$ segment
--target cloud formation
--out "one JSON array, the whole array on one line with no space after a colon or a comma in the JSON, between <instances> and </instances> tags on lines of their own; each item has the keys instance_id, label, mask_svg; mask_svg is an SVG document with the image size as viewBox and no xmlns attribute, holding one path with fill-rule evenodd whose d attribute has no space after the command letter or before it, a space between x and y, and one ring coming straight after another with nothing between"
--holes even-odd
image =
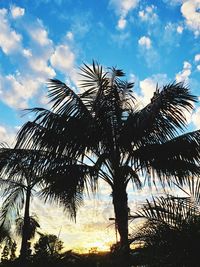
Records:
<instances>
[{"instance_id":1,"label":"cloud formation","mask_svg":"<svg viewBox=\"0 0 200 267\"><path fill-rule=\"evenodd\" d=\"M200 106L199 109L198 107L194 113L193 113L192 117L192 121L195 127L195 129L200 129Z\"/></svg>"},{"instance_id":2,"label":"cloud formation","mask_svg":"<svg viewBox=\"0 0 200 267\"><path fill-rule=\"evenodd\" d=\"M1 143L5 143L9 145L11 147L12 147L15 141L15 137L17 130L16 126L15 128L12 128L1 125L0 126L0 137Z\"/></svg>"},{"instance_id":3,"label":"cloud formation","mask_svg":"<svg viewBox=\"0 0 200 267\"><path fill-rule=\"evenodd\" d=\"M147 49L150 49L151 47L151 39L150 38L146 36L142 36L138 41L138 44L143 47Z\"/></svg>"},{"instance_id":4,"label":"cloud formation","mask_svg":"<svg viewBox=\"0 0 200 267\"><path fill-rule=\"evenodd\" d=\"M155 22L156 20L157 22L158 16L156 13L156 7L153 5L149 6L147 6L142 10L140 10L138 14L140 19L141 19L141 21L150 23L151 24Z\"/></svg>"},{"instance_id":5,"label":"cloud formation","mask_svg":"<svg viewBox=\"0 0 200 267\"><path fill-rule=\"evenodd\" d=\"M177 75L176 73L176 78L175 76L177 82L183 82L187 83L189 81L189 77L191 74L192 66L189 62L185 61L184 60L182 72L181 70Z\"/></svg>"},{"instance_id":6,"label":"cloud formation","mask_svg":"<svg viewBox=\"0 0 200 267\"><path fill-rule=\"evenodd\" d=\"M15 19L16 19L23 16L25 13L25 9L17 6L11 6L10 10L11 12L12 17Z\"/></svg>"},{"instance_id":7,"label":"cloud formation","mask_svg":"<svg viewBox=\"0 0 200 267\"><path fill-rule=\"evenodd\" d=\"M28 107L28 100L32 97L33 97L38 88L38 83L31 79L28 79L28 77L23 77L19 74L14 75L10 74L5 76L0 76L0 91L1 101L2 101L8 105L9 107L17 109L23 109Z\"/></svg>"},{"instance_id":8,"label":"cloud formation","mask_svg":"<svg viewBox=\"0 0 200 267\"><path fill-rule=\"evenodd\" d=\"M37 43L41 46L46 46L51 44L52 42L53 41L48 38L48 33L46 29L44 27L42 22L38 19L36 25L33 25L35 26L29 28L29 33L33 41Z\"/></svg>"},{"instance_id":9,"label":"cloud formation","mask_svg":"<svg viewBox=\"0 0 200 267\"><path fill-rule=\"evenodd\" d=\"M22 36L18 33L11 27L9 22L8 19L8 11L5 9L0 9L0 47L3 51L4 53L8 55L15 52L19 51L21 48L21 46Z\"/></svg>"},{"instance_id":10,"label":"cloud formation","mask_svg":"<svg viewBox=\"0 0 200 267\"><path fill-rule=\"evenodd\" d=\"M122 30L126 27L127 23L127 18L126 18L129 12L136 8L140 0L110 0L109 5L113 8L115 12L119 17L118 23L117 26L118 29Z\"/></svg>"},{"instance_id":11,"label":"cloud formation","mask_svg":"<svg viewBox=\"0 0 200 267\"><path fill-rule=\"evenodd\" d=\"M56 69L64 73L71 71L74 65L75 57L74 53L73 53L67 45L60 45L56 47L55 50L50 59L51 65Z\"/></svg>"},{"instance_id":12,"label":"cloud formation","mask_svg":"<svg viewBox=\"0 0 200 267\"><path fill-rule=\"evenodd\" d=\"M186 24L188 28L194 32L195 36L199 36L200 32L200 14L199 10L200 6L200 1L198 0L187 0L182 4L181 9L182 14L185 19Z\"/></svg>"}]
</instances>

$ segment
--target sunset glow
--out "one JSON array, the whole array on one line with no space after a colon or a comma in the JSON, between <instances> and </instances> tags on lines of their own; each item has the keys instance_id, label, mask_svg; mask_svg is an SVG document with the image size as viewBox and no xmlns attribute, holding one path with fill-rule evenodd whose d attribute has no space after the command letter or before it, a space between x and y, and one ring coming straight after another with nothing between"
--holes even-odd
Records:
<instances>
[{"instance_id":1,"label":"sunset glow","mask_svg":"<svg viewBox=\"0 0 200 267\"><path fill-rule=\"evenodd\" d=\"M1 113L0 122L0 143L7 143L12 148L16 142L15 137L21 126L29 120L33 120L33 115L29 113L24 116L22 110L37 107L50 108L46 83L48 79L59 79L77 93L79 89L80 79L78 66L82 66L83 62L90 65L93 59L99 61L105 71L109 67L115 66L125 72L127 81L134 83L133 95L139 101L134 109L138 110L152 101L155 89L174 81L183 82L191 89L191 94L197 95L200 101L200 49L199 45L200 37L200 16L198 0L162 0L158 1L126 0L75 1L71 0L44 0L30 1L26 0L16 1L0 0L0 109ZM112 188L103 181L99 181L97 194L85 192L83 204L77 212L76 224L70 217L60 204L53 202L44 202L35 189L30 206L30 214L37 214L40 226L39 232L57 235L64 243L64 250L72 250L81 253L109 251L111 245L118 242L114 222L115 218L113 209ZM130 212L132 215L144 201L152 195L160 195L164 193L159 184L157 188L148 186L148 182L139 174L141 181L146 181L143 190L138 190L129 184L127 188ZM200 106L197 102L192 114L187 113L188 131L200 128ZM130 221L130 234L139 226L136 221ZM82 134L82 129L76 129ZM166 192L171 193L166 187ZM123 113L128 113L126 109ZM111 222L110 218L114 218Z\"/></svg>"}]
</instances>

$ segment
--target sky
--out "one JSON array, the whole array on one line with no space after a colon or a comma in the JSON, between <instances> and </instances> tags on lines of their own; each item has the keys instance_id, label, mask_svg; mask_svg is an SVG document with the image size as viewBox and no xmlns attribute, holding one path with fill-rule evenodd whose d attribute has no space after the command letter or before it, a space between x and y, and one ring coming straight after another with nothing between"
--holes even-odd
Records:
<instances>
[{"instance_id":1,"label":"sky","mask_svg":"<svg viewBox=\"0 0 200 267\"><path fill-rule=\"evenodd\" d=\"M46 82L48 78L56 78L65 82L78 92L79 66L83 63L91 64L92 60L96 60L105 67L117 67L125 71L127 80L135 83L134 91L141 107L147 104L152 96L157 84L161 89L163 85L174 81L183 82L190 87L192 93L200 97L200 0L159 0L155 1L133 0L39 0L35 1L25 0L16 1L0 0L0 138L0 142L7 142L10 146L14 145L15 136L22 124L31 119L30 115L24 115L23 109L34 107L48 107ZM101 184L101 190L98 196L85 197L85 205L79 211L76 224L72 223L62 209L53 204L45 204L38 200L34 200L32 204L32 211L38 214L42 230L56 234L60 233L60 237L65 243L67 249L74 248L87 249L94 247L108 248L109 244L115 241L114 227L108 217L113 217L111 193L105 184ZM146 187L143 191L137 192L130 190L129 199L129 205L134 211L138 200L144 199L153 192ZM197 102L193 114L187 114L188 129L193 130L200 128L200 108Z\"/></svg>"}]
</instances>

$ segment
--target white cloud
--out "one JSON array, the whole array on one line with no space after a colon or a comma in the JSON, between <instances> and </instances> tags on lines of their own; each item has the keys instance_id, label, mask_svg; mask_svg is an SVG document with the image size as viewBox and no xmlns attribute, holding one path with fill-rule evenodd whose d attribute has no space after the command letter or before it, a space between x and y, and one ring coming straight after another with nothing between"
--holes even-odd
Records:
<instances>
[{"instance_id":1,"label":"white cloud","mask_svg":"<svg viewBox=\"0 0 200 267\"><path fill-rule=\"evenodd\" d=\"M179 25L177 28L177 32L180 34L182 34L184 29L183 27Z\"/></svg>"},{"instance_id":2,"label":"white cloud","mask_svg":"<svg viewBox=\"0 0 200 267\"><path fill-rule=\"evenodd\" d=\"M148 78L141 81L140 82L140 87L143 98L142 100L143 104L145 104L149 103L151 98L153 97L153 93L154 93L156 88L156 84L154 80L150 78Z\"/></svg>"},{"instance_id":3,"label":"white cloud","mask_svg":"<svg viewBox=\"0 0 200 267\"><path fill-rule=\"evenodd\" d=\"M17 128L12 129L8 127L6 127L2 125L0 125L0 143L5 143L9 145L10 146L12 146L14 144L16 132L17 132Z\"/></svg>"},{"instance_id":4,"label":"white cloud","mask_svg":"<svg viewBox=\"0 0 200 267\"><path fill-rule=\"evenodd\" d=\"M25 62L26 73L41 85L46 82L47 78L53 78L56 74L55 70L53 68L50 64L49 62L51 57L54 52L54 45L52 40L48 37L48 33L43 24L41 20L37 20L37 21L27 26L27 30L30 36L30 37L35 41L31 43L31 47L23 50L23 57L24 55L26 61Z\"/></svg>"},{"instance_id":5,"label":"white cloud","mask_svg":"<svg viewBox=\"0 0 200 267\"><path fill-rule=\"evenodd\" d=\"M181 11L184 18L185 18L186 24L190 30L191 30L194 32L195 36L198 36L200 33L200 14L199 10L200 6L200 1L198 0L188 0L184 2L181 7Z\"/></svg>"},{"instance_id":6,"label":"white cloud","mask_svg":"<svg viewBox=\"0 0 200 267\"><path fill-rule=\"evenodd\" d=\"M138 40L138 44L143 47L147 49L150 49L151 47L151 39L149 37L143 36Z\"/></svg>"},{"instance_id":7,"label":"white cloud","mask_svg":"<svg viewBox=\"0 0 200 267\"><path fill-rule=\"evenodd\" d=\"M66 38L71 41L74 39L74 36L72 32L70 31L68 31L66 35Z\"/></svg>"},{"instance_id":8,"label":"white cloud","mask_svg":"<svg viewBox=\"0 0 200 267\"><path fill-rule=\"evenodd\" d=\"M30 49L23 49L23 55L28 58L32 56L32 53Z\"/></svg>"},{"instance_id":9,"label":"white cloud","mask_svg":"<svg viewBox=\"0 0 200 267\"><path fill-rule=\"evenodd\" d=\"M130 11L137 7L138 4L140 0L110 0L110 2L109 3L112 8L114 8L116 14L119 15L120 19L119 17L117 28L121 30L123 30L126 26L127 22L126 17Z\"/></svg>"},{"instance_id":10,"label":"white cloud","mask_svg":"<svg viewBox=\"0 0 200 267\"><path fill-rule=\"evenodd\" d=\"M25 14L25 9L20 7L15 6L11 6L10 10L11 10L12 17L15 19L21 17Z\"/></svg>"},{"instance_id":11,"label":"white cloud","mask_svg":"<svg viewBox=\"0 0 200 267\"><path fill-rule=\"evenodd\" d=\"M140 10L138 14L140 18L142 21L150 23L154 23L158 18L158 17L155 11L156 9L157 8L153 5L149 6L147 6L144 10Z\"/></svg>"},{"instance_id":12,"label":"white cloud","mask_svg":"<svg viewBox=\"0 0 200 267\"><path fill-rule=\"evenodd\" d=\"M39 20L36 21L38 22L36 26L34 26L29 29L29 33L33 40L41 46L47 46L51 44L52 44L52 40L48 38L48 33L46 29L44 27L41 21Z\"/></svg>"},{"instance_id":13,"label":"white cloud","mask_svg":"<svg viewBox=\"0 0 200 267\"><path fill-rule=\"evenodd\" d=\"M197 108L195 112L192 116L192 121L196 129L200 129L200 107L198 108Z\"/></svg>"},{"instance_id":14,"label":"white cloud","mask_svg":"<svg viewBox=\"0 0 200 267\"><path fill-rule=\"evenodd\" d=\"M21 35L17 33L14 29L12 29L7 18L7 10L5 9L0 9L0 46L5 54L10 54L16 51L19 51L21 47L21 39L22 39Z\"/></svg>"},{"instance_id":15,"label":"white cloud","mask_svg":"<svg viewBox=\"0 0 200 267\"><path fill-rule=\"evenodd\" d=\"M30 66L34 72L39 74L42 77L46 77L50 78L55 76L56 74L54 70L51 66L48 66L47 62L41 58L40 58L34 57L36 58L31 58L29 63L30 65Z\"/></svg>"},{"instance_id":16,"label":"white cloud","mask_svg":"<svg viewBox=\"0 0 200 267\"><path fill-rule=\"evenodd\" d=\"M127 22L125 18L121 17L120 18L118 21L118 26L117 24L118 29L123 30L126 26Z\"/></svg>"},{"instance_id":17,"label":"white cloud","mask_svg":"<svg viewBox=\"0 0 200 267\"><path fill-rule=\"evenodd\" d=\"M197 62L200 61L200 54L196 54L194 59L196 63Z\"/></svg>"},{"instance_id":18,"label":"white cloud","mask_svg":"<svg viewBox=\"0 0 200 267\"><path fill-rule=\"evenodd\" d=\"M61 45L57 46L54 52L51 57L50 61L53 67L58 70L64 73L67 72L71 71L74 65L75 56L74 54L67 45Z\"/></svg>"},{"instance_id":19,"label":"white cloud","mask_svg":"<svg viewBox=\"0 0 200 267\"><path fill-rule=\"evenodd\" d=\"M139 82L140 90L141 94L138 96L137 97L141 103L142 105L146 105L151 101L149 100L153 97L153 93L154 93L158 84L159 88L164 85L168 82L168 79L166 74L156 74L143 80Z\"/></svg>"},{"instance_id":20,"label":"white cloud","mask_svg":"<svg viewBox=\"0 0 200 267\"><path fill-rule=\"evenodd\" d=\"M110 5L114 8L116 13L119 15L126 16L132 9L136 8L136 7L139 2L139 0L110 0Z\"/></svg>"},{"instance_id":21,"label":"white cloud","mask_svg":"<svg viewBox=\"0 0 200 267\"><path fill-rule=\"evenodd\" d=\"M20 74L14 76L10 74L6 76L0 76L0 91L1 101L5 102L9 107L19 109L23 109L28 107L28 100L34 95L38 88L38 82L33 80L28 77L23 77L22 78Z\"/></svg>"},{"instance_id":22,"label":"white cloud","mask_svg":"<svg viewBox=\"0 0 200 267\"><path fill-rule=\"evenodd\" d=\"M185 61L184 60L183 68L184 69L177 74L176 73L176 77L175 77L177 82L188 82L189 78L189 77L191 74L192 66L189 62Z\"/></svg>"},{"instance_id":23,"label":"white cloud","mask_svg":"<svg viewBox=\"0 0 200 267\"><path fill-rule=\"evenodd\" d=\"M197 65L197 70L200 71L200 65Z\"/></svg>"}]
</instances>

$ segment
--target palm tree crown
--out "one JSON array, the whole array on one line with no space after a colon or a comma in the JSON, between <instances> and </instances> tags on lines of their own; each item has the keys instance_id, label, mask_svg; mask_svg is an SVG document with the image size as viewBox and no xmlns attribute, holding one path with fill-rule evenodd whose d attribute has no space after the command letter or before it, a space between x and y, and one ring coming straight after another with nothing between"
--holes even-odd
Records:
<instances>
[{"instance_id":1,"label":"palm tree crown","mask_svg":"<svg viewBox=\"0 0 200 267\"><path fill-rule=\"evenodd\" d=\"M78 207L81 203L84 188L90 187L96 191L98 178L104 179L111 187L116 221L121 240L122 247L128 248L128 203L126 189L128 182L132 181L136 188L140 188L142 184L138 176L142 174L153 177L158 177L161 182L174 180L179 183L189 176L199 174L198 162L200 158L199 150L200 132L196 131L179 136L178 135L186 126L185 111L192 111L193 103L197 101L196 97L190 94L189 89L181 83L168 84L161 89L157 88L149 104L138 111L136 100L133 95L133 84L122 79L124 72L113 67L106 72L98 63L93 62L92 66L84 65L81 69L82 80L80 86L83 92L77 94L65 84L57 80L49 80L49 95L52 105L51 111L40 107L30 110L36 114L36 118L26 123L19 132L15 149L27 149L35 151L45 159L37 162L37 169L41 172L46 184L43 194L59 200L64 203L66 207L74 217Z\"/></svg>"}]
</instances>

